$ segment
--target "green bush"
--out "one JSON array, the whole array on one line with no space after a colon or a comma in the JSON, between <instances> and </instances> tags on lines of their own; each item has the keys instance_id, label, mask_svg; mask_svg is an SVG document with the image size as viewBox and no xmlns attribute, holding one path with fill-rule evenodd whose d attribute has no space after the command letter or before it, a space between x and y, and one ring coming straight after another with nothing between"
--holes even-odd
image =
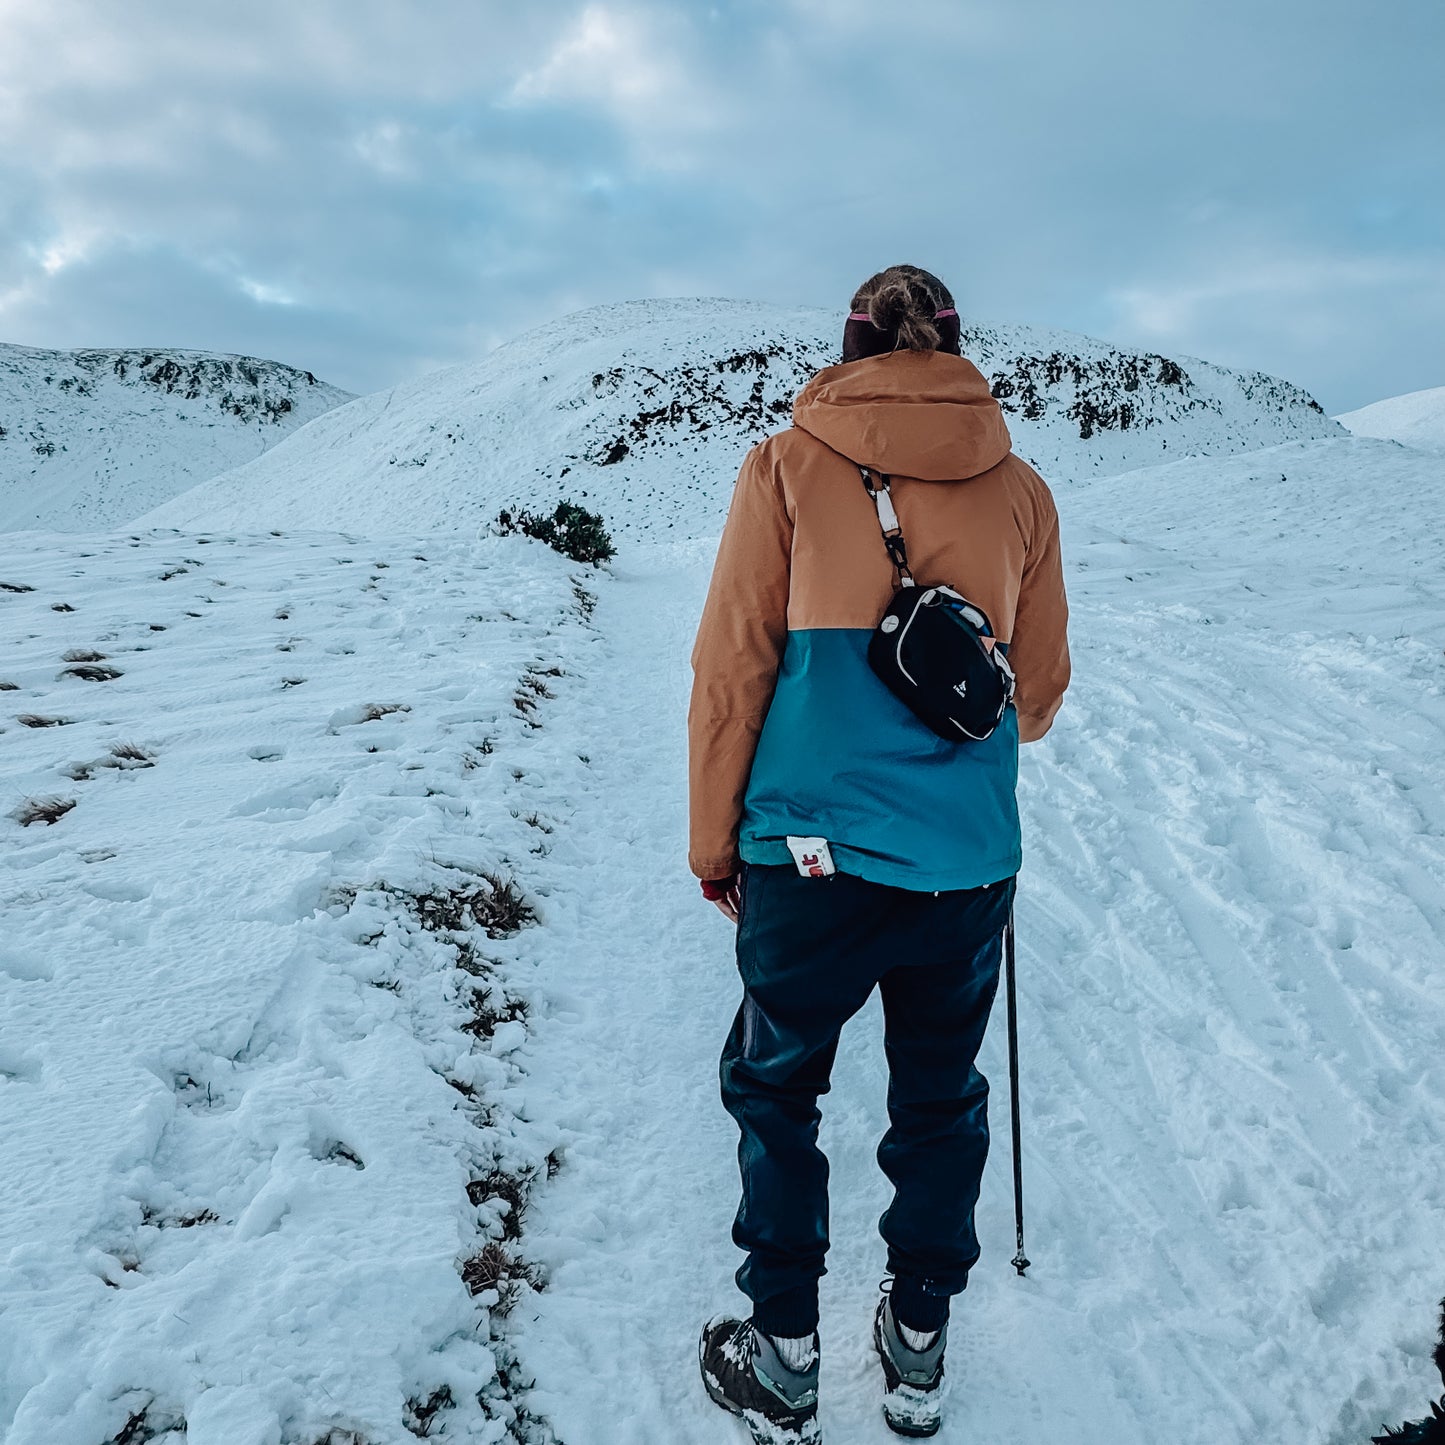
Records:
<instances>
[{"instance_id":1,"label":"green bush","mask_svg":"<svg viewBox=\"0 0 1445 1445\"><path fill-rule=\"evenodd\" d=\"M563 555L575 561L597 565L615 556L615 549L605 528L602 517L568 501L559 502L551 516L540 516L524 509L500 511L496 525L503 534L519 531L526 535L542 541Z\"/></svg>"}]
</instances>

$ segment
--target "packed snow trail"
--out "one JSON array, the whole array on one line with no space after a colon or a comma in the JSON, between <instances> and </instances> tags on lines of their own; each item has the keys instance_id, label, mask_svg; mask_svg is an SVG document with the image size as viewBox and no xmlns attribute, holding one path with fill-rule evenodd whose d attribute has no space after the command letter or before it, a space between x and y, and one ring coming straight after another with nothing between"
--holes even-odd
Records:
<instances>
[{"instance_id":1,"label":"packed snow trail","mask_svg":"<svg viewBox=\"0 0 1445 1445\"><path fill-rule=\"evenodd\" d=\"M1432 1305L1445 1287L1445 1180L1445 670L1441 667L1438 538L1375 547L1365 506L1331 514L1361 464L1385 456L1347 444L1164 467L1061 495L1070 569L1076 680L1050 739L1022 753L1026 860L1018 913L1029 1277L1015 1277L1001 1002L985 1050L995 1140L978 1217L985 1254L953 1316L944 1443L1110 1445L1357 1442L1429 1396ZM597 611L611 665L558 706L592 746L592 771L569 824L580 872L551 902L541 984L553 1007L532 1046L530 1108L560 1117L566 1167L537 1197L528 1222L530 1249L552 1276L518 1321L523 1362L536 1375L536 1406L570 1445L742 1441L742 1430L704 1399L693 1354L698 1326L713 1311L743 1304L732 1283L735 1131L717 1099L716 1059L740 993L727 925L686 874L685 718L689 648L715 547L709 541L624 555ZM888 1196L872 1154L885 1125L881 1016L875 999L846 1030L821 1135L832 1164L832 1251L823 1288L822 1428L833 1445L888 1441L868 1326L884 1259L875 1224ZM1289 494L1279 465L1304 477L1295 527L1260 538L1208 483L1253 487L1255 469ZM1405 458L1394 476L1438 497L1439 469ZM1160 473L1174 483L1173 505L1158 504ZM1360 614L1381 638L1350 632Z\"/></svg>"}]
</instances>

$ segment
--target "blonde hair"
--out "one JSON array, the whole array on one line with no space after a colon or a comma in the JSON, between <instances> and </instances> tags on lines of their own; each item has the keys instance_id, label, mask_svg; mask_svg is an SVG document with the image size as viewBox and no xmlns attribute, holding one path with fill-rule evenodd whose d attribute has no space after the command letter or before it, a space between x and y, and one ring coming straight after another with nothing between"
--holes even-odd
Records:
<instances>
[{"instance_id":1,"label":"blonde hair","mask_svg":"<svg viewBox=\"0 0 1445 1445\"><path fill-rule=\"evenodd\" d=\"M855 293L849 310L867 314L875 327L897 335L896 349L927 351L937 349L942 338L934 318L937 311L954 307L954 301L947 287L933 274L913 265L895 265L873 275Z\"/></svg>"}]
</instances>

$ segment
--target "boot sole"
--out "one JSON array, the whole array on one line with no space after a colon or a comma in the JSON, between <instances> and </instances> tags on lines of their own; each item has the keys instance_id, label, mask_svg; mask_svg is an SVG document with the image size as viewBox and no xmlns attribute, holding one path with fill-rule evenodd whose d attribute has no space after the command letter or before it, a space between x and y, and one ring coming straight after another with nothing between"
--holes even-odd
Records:
<instances>
[{"instance_id":1,"label":"boot sole","mask_svg":"<svg viewBox=\"0 0 1445 1445\"><path fill-rule=\"evenodd\" d=\"M887 1352L882 1333L880 1312L875 1315L873 1337L875 1346L884 1374L886 1392L883 1407L885 1422L893 1433L910 1438L928 1438L938 1433L941 1426L941 1416L936 1401L934 1405L934 1418L930 1421L920 1422L897 1415L890 1409L889 1399L897 1392L911 1387L904 1386ZM930 1394L937 1395L936 1390Z\"/></svg>"}]
</instances>

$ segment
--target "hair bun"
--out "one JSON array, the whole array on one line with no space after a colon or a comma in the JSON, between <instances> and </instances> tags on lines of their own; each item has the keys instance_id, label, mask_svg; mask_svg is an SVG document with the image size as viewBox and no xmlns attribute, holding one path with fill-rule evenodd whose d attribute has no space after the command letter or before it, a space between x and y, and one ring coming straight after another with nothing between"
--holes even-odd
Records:
<instances>
[{"instance_id":1,"label":"hair bun","mask_svg":"<svg viewBox=\"0 0 1445 1445\"><path fill-rule=\"evenodd\" d=\"M883 329L891 331L898 329L899 324L912 314L919 310L911 289L905 280L896 277L879 288L869 300L869 313L876 325Z\"/></svg>"},{"instance_id":2,"label":"hair bun","mask_svg":"<svg viewBox=\"0 0 1445 1445\"><path fill-rule=\"evenodd\" d=\"M874 327L888 335L877 339L887 348L891 337L891 349L926 351L945 347L957 352L956 330L951 331L947 342L937 319L937 311L953 307L953 299L944 284L933 274L911 265L898 265L874 275L856 292L850 311L867 314ZM872 343L853 342L853 346L865 345L871 349Z\"/></svg>"}]
</instances>

